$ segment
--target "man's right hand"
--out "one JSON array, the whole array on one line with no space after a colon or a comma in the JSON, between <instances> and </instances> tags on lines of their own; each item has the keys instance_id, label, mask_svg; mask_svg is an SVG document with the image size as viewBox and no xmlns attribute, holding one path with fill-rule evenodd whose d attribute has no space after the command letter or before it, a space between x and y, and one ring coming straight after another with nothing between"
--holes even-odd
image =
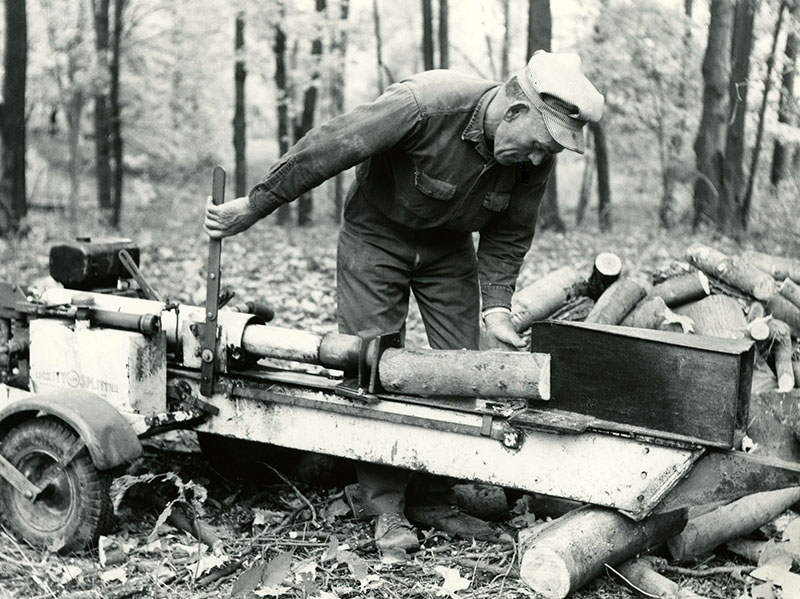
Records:
<instances>
[{"instance_id":1,"label":"man's right hand","mask_svg":"<svg viewBox=\"0 0 800 599\"><path fill-rule=\"evenodd\" d=\"M241 197L216 206L209 195L207 202L203 228L211 238L221 238L234 235L248 229L262 217L253 209L248 197Z\"/></svg>"}]
</instances>

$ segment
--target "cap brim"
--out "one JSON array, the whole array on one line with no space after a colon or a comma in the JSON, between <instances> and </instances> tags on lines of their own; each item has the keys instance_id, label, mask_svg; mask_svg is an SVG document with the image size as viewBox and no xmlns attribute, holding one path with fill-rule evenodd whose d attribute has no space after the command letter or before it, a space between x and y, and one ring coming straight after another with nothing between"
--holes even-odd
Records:
<instances>
[{"instance_id":1,"label":"cap brim","mask_svg":"<svg viewBox=\"0 0 800 599\"><path fill-rule=\"evenodd\" d=\"M585 150L585 142L582 128L576 129L567 125L563 120L551 114L546 110L542 110L541 113L546 127L555 141L565 148L580 154L584 154Z\"/></svg>"}]
</instances>

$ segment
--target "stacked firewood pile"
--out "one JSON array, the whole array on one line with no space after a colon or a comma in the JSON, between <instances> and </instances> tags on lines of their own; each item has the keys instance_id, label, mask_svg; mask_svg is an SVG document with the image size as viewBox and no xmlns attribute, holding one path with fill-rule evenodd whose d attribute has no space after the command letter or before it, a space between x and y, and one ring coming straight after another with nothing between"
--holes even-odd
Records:
<instances>
[{"instance_id":1,"label":"stacked firewood pile","mask_svg":"<svg viewBox=\"0 0 800 599\"><path fill-rule=\"evenodd\" d=\"M626 273L620 259L612 253L598 254L589 277L570 265L557 269L517 292L511 314L515 328L523 334L534 321L549 319L609 324L736 339L752 338L757 348L748 427L737 436L738 449L778 459L800 462L800 391L793 390L800 386L800 260L748 251L732 256L705 245L692 245L682 257L649 274ZM698 597L672 580L680 575L727 572L748 583L742 597L800 596L800 575L791 572L800 565L800 516L789 508L800 509L800 487L749 495L726 505L699 506L680 516L676 513L652 516L638 523L603 508L584 505L531 530L529 538L521 538L520 578L545 597L564 597L604 571L648 597ZM721 557L736 558L736 564L714 568L685 568L683 563L710 558L716 550ZM659 545L661 557L636 557Z\"/></svg>"}]
</instances>

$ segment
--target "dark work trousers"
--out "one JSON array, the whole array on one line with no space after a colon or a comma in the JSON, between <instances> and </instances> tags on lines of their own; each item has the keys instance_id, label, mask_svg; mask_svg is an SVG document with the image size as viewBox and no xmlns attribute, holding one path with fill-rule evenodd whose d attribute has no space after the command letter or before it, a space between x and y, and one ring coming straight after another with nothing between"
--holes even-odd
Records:
<instances>
[{"instance_id":1,"label":"dark work trousers","mask_svg":"<svg viewBox=\"0 0 800 599\"><path fill-rule=\"evenodd\" d=\"M440 349L477 349L479 337L479 292L475 251L471 233L439 232L414 232L394 225L362 201L349 202L339 240L337 266L337 291L339 332L351 334L373 329L384 332L404 331L408 309L409 291L413 290L425 327L430 347ZM419 474L410 475L409 471L394 467L363 462L356 465L365 510L368 514L403 513L408 485L408 500L422 506L452 501L452 479ZM360 205L360 209L353 215L353 204Z\"/></svg>"}]
</instances>

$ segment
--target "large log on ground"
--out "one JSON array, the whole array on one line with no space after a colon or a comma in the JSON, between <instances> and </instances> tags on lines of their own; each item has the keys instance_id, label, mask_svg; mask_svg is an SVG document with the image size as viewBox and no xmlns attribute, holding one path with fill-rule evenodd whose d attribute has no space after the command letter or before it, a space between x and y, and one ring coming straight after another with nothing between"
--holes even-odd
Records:
<instances>
[{"instance_id":1,"label":"large log on ground","mask_svg":"<svg viewBox=\"0 0 800 599\"><path fill-rule=\"evenodd\" d=\"M715 294L694 302L688 303L674 309L675 313L691 318L694 323L694 333L699 335L735 339L744 338L747 324L744 314L737 300L725 295Z\"/></svg>"},{"instance_id":2,"label":"large log on ground","mask_svg":"<svg viewBox=\"0 0 800 599\"><path fill-rule=\"evenodd\" d=\"M698 270L667 279L660 283L656 284L648 295L662 298L668 307L673 307L696 300L703 298L711 293L709 282L707 277L703 272Z\"/></svg>"},{"instance_id":3,"label":"large log on ground","mask_svg":"<svg viewBox=\"0 0 800 599\"><path fill-rule=\"evenodd\" d=\"M681 530L686 523L685 511L681 510L646 518L638 523L614 511L596 506L585 506L543 525L528 536L521 548L520 578L534 590L548 598L562 598L580 587L602 572L605 564L617 565L642 552L658 545Z\"/></svg>"},{"instance_id":4,"label":"large log on ground","mask_svg":"<svg viewBox=\"0 0 800 599\"><path fill-rule=\"evenodd\" d=\"M689 521L681 532L668 540L667 545L674 560L684 560L704 556L720 545L754 530L778 516L800 500L800 487L789 488L750 495L713 510Z\"/></svg>"},{"instance_id":5,"label":"large log on ground","mask_svg":"<svg viewBox=\"0 0 800 599\"><path fill-rule=\"evenodd\" d=\"M791 329L791 333L795 336L800 336L800 309L784 296L777 292L766 301L766 312L775 318L784 321Z\"/></svg>"},{"instance_id":6,"label":"large log on ground","mask_svg":"<svg viewBox=\"0 0 800 599\"><path fill-rule=\"evenodd\" d=\"M546 275L516 293L513 299L512 322L516 330L520 332L528 328L533 322L544 319L566 303L570 299L581 295L585 292L587 283L584 277L572 266L565 266Z\"/></svg>"},{"instance_id":7,"label":"large log on ground","mask_svg":"<svg viewBox=\"0 0 800 599\"><path fill-rule=\"evenodd\" d=\"M689 262L708 275L717 278L756 299L765 300L772 296L776 290L775 280L768 274L739 257L728 256L717 250L700 244L696 244L687 249L686 255Z\"/></svg>"},{"instance_id":8,"label":"large log on ground","mask_svg":"<svg viewBox=\"0 0 800 599\"><path fill-rule=\"evenodd\" d=\"M614 325L619 324L641 299L645 297L651 287L647 283L623 276L610 286L599 298L585 320L586 323L608 324Z\"/></svg>"},{"instance_id":9,"label":"large log on ground","mask_svg":"<svg viewBox=\"0 0 800 599\"><path fill-rule=\"evenodd\" d=\"M778 382L778 390L782 392L787 392L794 388L795 384L795 380L794 371L792 365L792 354L791 331L789 325L779 319L773 318L768 323L770 331L770 353L774 363L774 367Z\"/></svg>"},{"instance_id":10,"label":"large log on ground","mask_svg":"<svg viewBox=\"0 0 800 599\"><path fill-rule=\"evenodd\" d=\"M792 279L796 283L800 284L800 260L791 258L775 256L760 252L754 251L744 251L743 258L752 265L769 274L776 279L782 280L786 278Z\"/></svg>"},{"instance_id":11,"label":"large log on ground","mask_svg":"<svg viewBox=\"0 0 800 599\"><path fill-rule=\"evenodd\" d=\"M386 390L414 395L435 395L497 397L521 397L539 399L550 399L550 355L542 353L454 350L418 350L389 348L383 354L379 363L379 381Z\"/></svg>"},{"instance_id":12,"label":"large log on ground","mask_svg":"<svg viewBox=\"0 0 800 599\"><path fill-rule=\"evenodd\" d=\"M693 323L690 318L678 315L670 309L662 298L656 296L646 298L637 304L622 321L620 325L632 327L688 333L693 332Z\"/></svg>"}]
</instances>

